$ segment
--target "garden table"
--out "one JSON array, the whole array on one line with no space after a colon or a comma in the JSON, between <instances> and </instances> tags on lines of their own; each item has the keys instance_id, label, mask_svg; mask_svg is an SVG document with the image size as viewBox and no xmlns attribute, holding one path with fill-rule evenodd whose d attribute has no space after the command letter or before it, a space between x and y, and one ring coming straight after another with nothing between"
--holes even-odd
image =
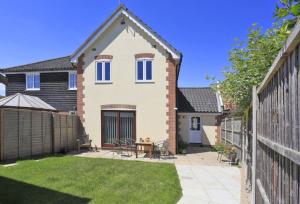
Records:
<instances>
[{"instance_id":1,"label":"garden table","mask_svg":"<svg viewBox=\"0 0 300 204\"><path fill-rule=\"evenodd\" d=\"M149 157L152 158L152 153L154 145L154 143L152 142L137 142L135 143L136 147L135 149L136 153L136 158L138 158L138 149L139 145L141 147L150 147L149 153Z\"/></svg>"}]
</instances>

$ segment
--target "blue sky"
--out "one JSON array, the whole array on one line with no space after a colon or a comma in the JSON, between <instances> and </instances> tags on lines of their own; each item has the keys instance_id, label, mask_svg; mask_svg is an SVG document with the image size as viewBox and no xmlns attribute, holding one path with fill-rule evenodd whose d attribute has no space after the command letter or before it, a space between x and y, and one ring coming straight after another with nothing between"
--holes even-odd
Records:
<instances>
[{"instance_id":1,"label":"blue sky","mask_svg":"<svg viewBox=\"0 0 300 204\"><path fill-rule=\"evenodd\" d=\"M211 83L205 79L206 75L215 76L222 80L222 69L229 65L228 58L228 53L233 46L235 38L246 39L247 31L252 23L257 23L265 28L270 27L273 21L272 16L277 0L218 0L212 1L188 0L121 0L127 7L174 46L184 54L179 81L179 86L207 86ZM0 0L0 67L5 67L29 63L36 61L69 55L118 7L118 0L11 0ZM0 92L3 96L3 87L0 87Z\"/></svg>"}]
</instances>

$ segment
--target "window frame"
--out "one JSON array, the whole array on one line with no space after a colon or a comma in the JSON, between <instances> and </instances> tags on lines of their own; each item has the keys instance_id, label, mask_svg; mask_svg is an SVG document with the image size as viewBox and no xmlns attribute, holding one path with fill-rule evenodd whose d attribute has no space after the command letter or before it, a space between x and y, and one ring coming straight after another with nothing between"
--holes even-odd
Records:
<instances>
[{"instance_id":1,"label":"window frame","mask_svg":"<svg viewBox=\"0 0 300 204\"><path fill-rule=\"evenodd\" d=\"M25 83L26 91L38 91L40 90L41 82L40 73L38 72L29 72L31 73L26 73L25 76ZM28 79L27 79L31 74L33 77L33 88L28 88ZM39 77L39 88L35 88L34 86L35 82L35 77L33 76L38 75Z\"/></svg>"},{"instance_id":2,"label":"window frame","mask_svg":"<svg viewBox=\"0 0 300 204\"><path fill-rule=\"evenodd\" d=\"M201 117L199 116L191 116L190 119L190 130L193 131L201 131ZM197 121L196 122L197 127L195 128L192 126L194 125L193 120L195 117ZM199 122L198 120L199 118Z\"/></svg>"},{"instance_id":3,"label":"window frame","mask_svg":"<svg viewBox=\"0 0 300 204\"><path fill-rule=\"evenodd\" d=\"M110 59L102 59L100 60L96 60L95 63L95 83L98 84L108 84L112 83L112 60ZM109 62L110 64L110 80L105 80L105 63L106 63ZM101 63L102 65L102 80L99 80L97 79L98 71L97 67L98 63Z\"/></svg>"},{"instance_id":4,"label":"window frame","mask_svg":"<svg viewBox=\"0 0 300 204\"><path fill-rule=\"evenodd\" d=\"M135 67L136 65L135 72L136 72L135 75L135 82L138 83L154 83L153 76L154 71L153 70L153 60L155 59L151 58L137 58L136 60ZM141 61L143 62L143 79L141 80L138 79L138 62ZM151 61L151 79L149 80L147 80L147 67L146 65L147 61Z\"/></svg>"},{"instance_id":5,"label":"window frame","mask_svg":"<svg viewBox=\"0 0 300 204\"><path fill-rule=\"evenodd\" d=\"M77 90L77 75L77 71L69 71L68 74L68 90ZM75 86L76 86L75 88L71 88L70 85L70 78L71 80L70 76L71 74L75 74L76 76L76 82Z\"/></svg>"}]
</instances>

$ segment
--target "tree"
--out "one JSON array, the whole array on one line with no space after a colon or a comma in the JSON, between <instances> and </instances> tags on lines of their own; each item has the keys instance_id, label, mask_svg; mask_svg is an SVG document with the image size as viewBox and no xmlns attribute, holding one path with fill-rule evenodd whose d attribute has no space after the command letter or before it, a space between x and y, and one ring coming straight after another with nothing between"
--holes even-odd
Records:
<instances>
[{"instance_id":1,"label":"tree","mask_svg":"<svg viewBox=\"0 0 300 204\"><path fill-rule=\"evenodd\" d=\"M252 87L260 84L278 53L291 30L295 24L300 13L300 4L298 0L281 0L277 6L274 15L276 21L273 26L265 31L260 27L255 24L250 28L246 41L238 41L234 48L230 51L229 60L231 62L231 66L225 68L224 73L225 78L216 88L220 90L226 101L233 103L239 107L240 111L244 112L251 103Z\"/></svg>"}]
</instances>

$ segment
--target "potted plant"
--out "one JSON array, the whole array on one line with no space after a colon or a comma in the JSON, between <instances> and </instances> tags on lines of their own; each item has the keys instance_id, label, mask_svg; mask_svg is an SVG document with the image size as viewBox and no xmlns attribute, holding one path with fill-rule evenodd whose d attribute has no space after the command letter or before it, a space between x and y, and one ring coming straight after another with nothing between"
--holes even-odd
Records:
<instances>
[{"instance_id":1,"label":"potted plant","mask_svg":"<svg viewBox=\"0 0 300 204\"><path fill-rule=\"evenodd\" d=\"M232 163L236 163L237 155L237 151L236 147L232 146L229 150L228 155L229 161L232 165Z\"/></svg>"}]
</instances>

